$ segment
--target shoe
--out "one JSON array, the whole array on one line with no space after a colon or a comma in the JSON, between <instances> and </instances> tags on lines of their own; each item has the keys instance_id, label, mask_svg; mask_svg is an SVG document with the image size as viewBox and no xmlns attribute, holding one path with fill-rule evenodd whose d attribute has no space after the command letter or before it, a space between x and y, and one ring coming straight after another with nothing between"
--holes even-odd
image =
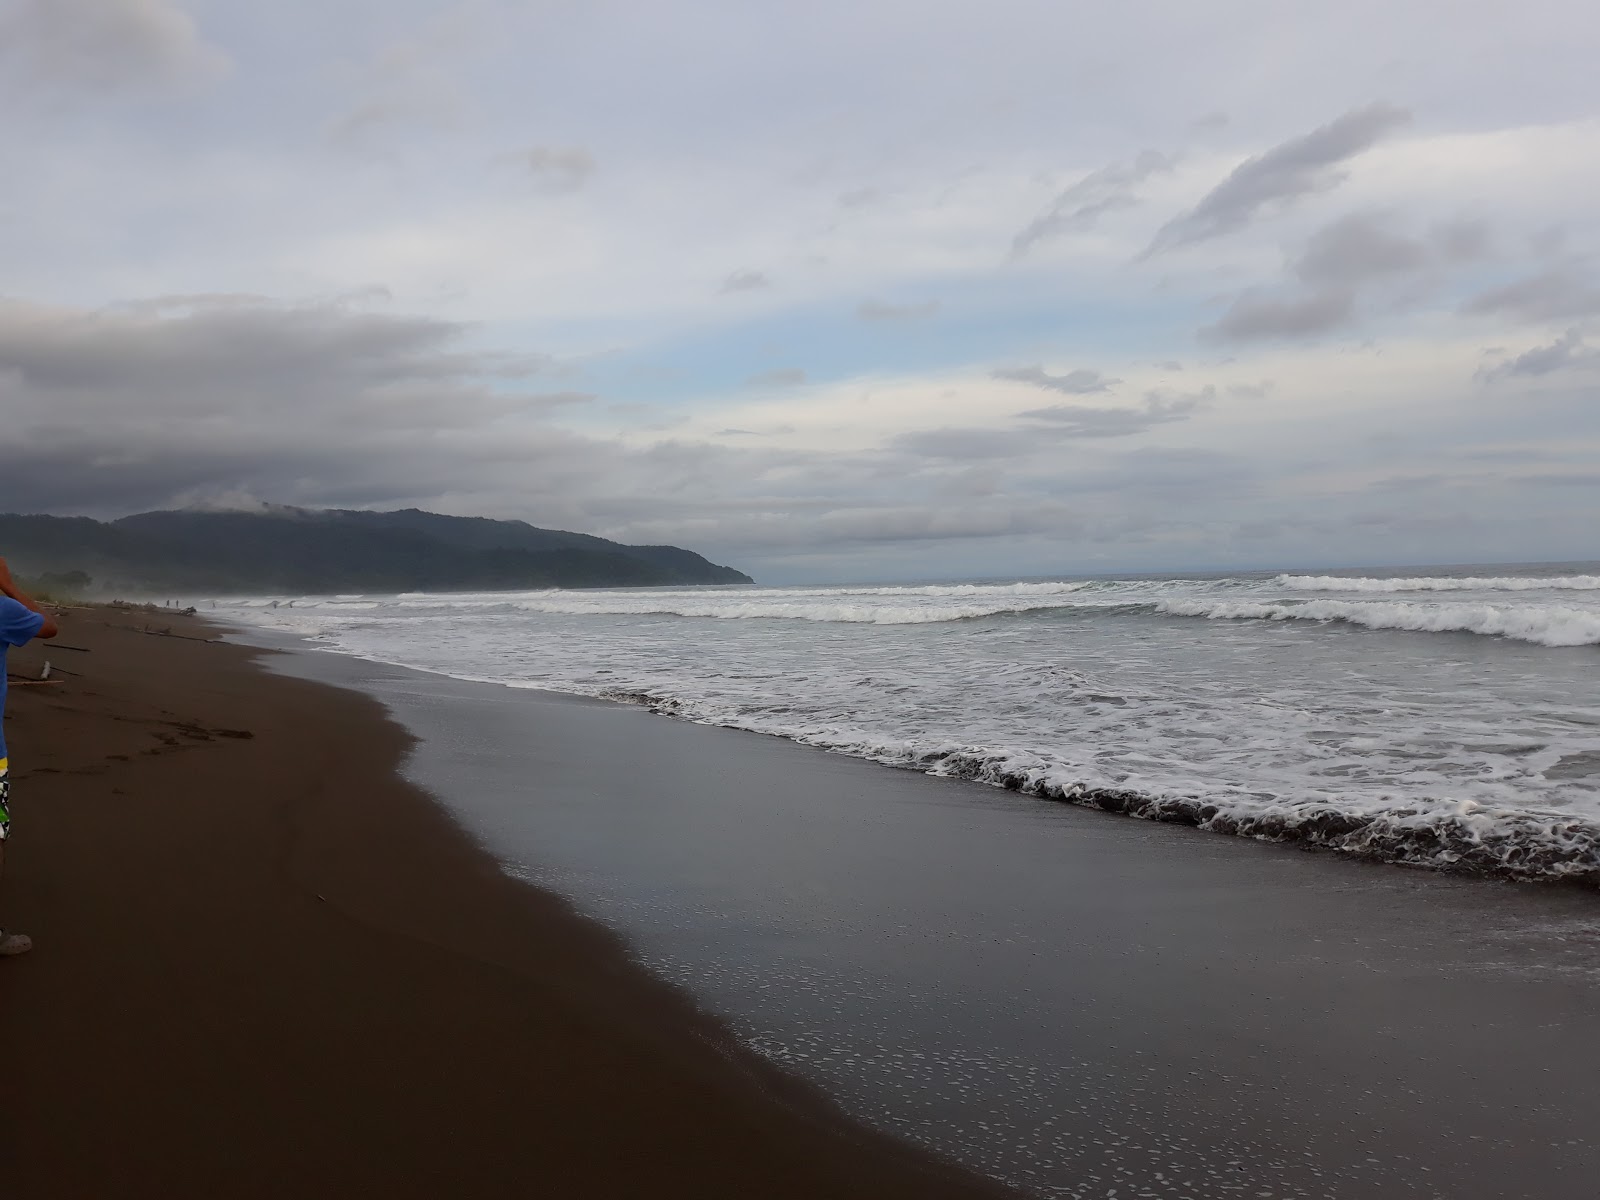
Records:
<instances>
[{"instance_id":1,"label":"shoe","mask_svg":"<svg viewBox=\"0 0 1600 1200\"><path fill-rule=\"evenodd\" d=\"M28 936L20 934L7 934L0 930L0 956L13 956L25 953L32 949L32 941Z\"/></svg>"}]
</instances>

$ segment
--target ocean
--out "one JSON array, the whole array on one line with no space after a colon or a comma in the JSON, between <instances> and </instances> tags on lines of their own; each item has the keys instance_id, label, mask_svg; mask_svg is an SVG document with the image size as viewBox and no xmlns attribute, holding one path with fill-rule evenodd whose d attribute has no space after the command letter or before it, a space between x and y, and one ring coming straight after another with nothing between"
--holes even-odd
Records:
<instances>
[{"instance_id":1,"label":"ocean","mask_svg":"<svg viewBox=\"0 0 1600 1200\"><path fill-rule=\"evenodd\" d=\"M1600 880L1600 563L1289 574L1267 573L774 588L757 586L458 594L284 596L214 601L216 615L301 636L331 651L470 680L626 701L681 719L768 734L897 767L985 782L1023 793L1233 834L1304 843L1377 860L1525 878Z\"/></svg>"}]
</instances>

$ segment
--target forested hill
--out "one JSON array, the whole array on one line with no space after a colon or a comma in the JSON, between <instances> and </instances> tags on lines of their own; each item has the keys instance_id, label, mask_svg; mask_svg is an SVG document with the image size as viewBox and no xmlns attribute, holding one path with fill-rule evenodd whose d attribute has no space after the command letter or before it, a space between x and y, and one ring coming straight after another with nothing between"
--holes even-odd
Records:
<instances>
[{"instance_id":1,"label":"forested hill","mask_svg":"<svg viewBox=\"0 0 1600 1200\"><path fill-rule=\"evenodd\" d=\"M545 587L599 587L752 582L747 575L675 546L628 546L590 535L537 528L523 522L446 516L413 509L391 512L304 509L275 506L252 511L173 511L145 513L108 522L42 515L0 514L0 552L19 573L35 577L80 572L93 578L93 593L147 594L176 591L209 594L481 590Z\"/></svg>"}]
</instances>

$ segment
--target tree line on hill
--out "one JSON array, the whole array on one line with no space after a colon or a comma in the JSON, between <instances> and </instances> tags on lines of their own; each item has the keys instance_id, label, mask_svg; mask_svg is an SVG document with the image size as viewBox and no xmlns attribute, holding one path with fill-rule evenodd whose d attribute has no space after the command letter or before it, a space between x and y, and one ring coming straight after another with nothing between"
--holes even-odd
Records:
<instances>
[{"instance_id":1,"label":"tree line on hill","mask_svg":"<svg viewBox=\"0 0 1600 1200\"><path fill-rule=\"evenodd\" d=\"M376 512L264 506L260 510L228 511L193 510L149 512L105 522L83 517L0 514L0 553L19 571L65 591L128 594L192 593L225 594L494 590L548 587L568 588L750 583L748 575L676 546L630 546L589 535L540 528L518 521L455 517L415 510Z\"/></svg>"}]
</instances>

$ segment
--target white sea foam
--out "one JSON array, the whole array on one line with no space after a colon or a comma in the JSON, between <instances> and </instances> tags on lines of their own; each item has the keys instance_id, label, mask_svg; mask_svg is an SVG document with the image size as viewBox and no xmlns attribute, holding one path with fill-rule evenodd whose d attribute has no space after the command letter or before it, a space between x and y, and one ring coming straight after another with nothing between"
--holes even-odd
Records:
<instances>
[{"instance_id":1,"label":"white sea foam","mask_svg":"<svg viewBox=\"0 0 1600 1200\"><path fill-rule=\"evenodd\" d=\"M908 588L723 589L653 589L602 591L549 590L535 593L482 594L465 597L412 597L399 602L417 608L502 609L558 615L672 616L726 620L765 619L834 623L895 625L949 622L1048 608L1074 607L1083 603L1073 597L1087 585L1080 583L1032 583L1004 585L949 585ZM1121 602L1110 599L1089 603L1097 608Z\"/></svg>"},{"instance_id":2,"label":"white sea foam","mask_svg":"<svg viewBox=\"0 0 1600 1200\"><path fill-rule=\"evenodd\" d=\"M977 584L834 587L794 589L737 589L737 594L763 596L828 596L937 597L1022 597L1064 595L1095 586L1095 581L1050 581L1001 584Z\"/></svg>"},{"instance_id":3,"label":"white sea foam","mask_svg":"<svg viewBox=\"0 0 1600 1200\"><path fill-rule=\"evenodd\" d=\"M1172 615L1227 619L1338 621L1370 628L1423 632L1456 632L1503 637L1551 647L1570 647L1600 644L1600 611L1553 605L1434 604L1405 601L1386 602L1317 600L1293 603L1273 603L1249 601L1213 601L1177 599L1159 602L1157 610Z\"/></svg>"},{"instance_id":4,"label":"white sea foam","mask_svg":"<svg viewBox=\"0 0 1600 1200\"><path fill-rule=\"evenodd\" d=\"M1600 591L1600 576L1590 575L1489 577L1485 576L1363 577L1315 576L1279 574L1274 581L1281 586L1302 591L1328 591L1385 593L1415 591L1507 591L1511 592L1553 590Z\"/></svg>"}]
</instances>

